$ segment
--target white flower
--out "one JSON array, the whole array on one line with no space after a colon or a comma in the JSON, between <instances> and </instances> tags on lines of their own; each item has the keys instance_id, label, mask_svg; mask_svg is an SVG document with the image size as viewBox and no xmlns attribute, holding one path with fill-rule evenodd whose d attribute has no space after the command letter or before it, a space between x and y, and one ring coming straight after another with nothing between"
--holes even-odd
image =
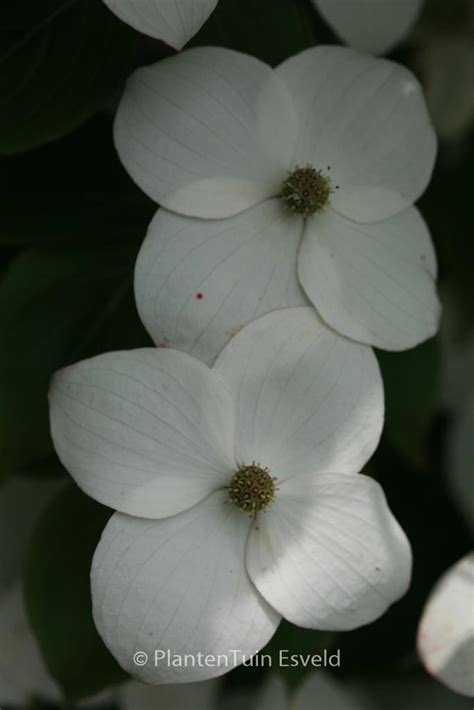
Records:
<instances>
[{"instance_id":1,"label":"white flower","mask_svg":"<svg viewBox=\"0 0 474 710\"><path fill-rule=\"evenodd\" d=\"M474 553L470 553L447 571L435 587L424 610L418 633L418 650L427 670L455 692L474 698Z\"/></svg>"},{"instance_id":2,"label":"white flower","mask_svg":"<svg viewBox=\"0 0 474 710\"><path fill-rule=\"evenodd\" d=\"M139 31L145 34L161 40L179 51L200 29L216 7L218 0L103 0L108 7L113 12L121 19Z\"/></svg>"},{"instance_id":3,"label":"white flower","mask_svg":"<svg viewBox=\"0 0 474 710\"><path fill-rule=\"evenodd\" d=\"M136 72L127 85L115 123L115 139L121 159L135 181L163 206L152 222L137 263L135 289L140 316L157 345L170 345L210 363L234 332L255 317L279 307L308 304L307 296L327 323L341 333L360 342L395 350L410 347L433 335L438 326L439 306L435 291L436 261L427 227L412 202L421 195L430 178L436 151L436 141L418 82L407 69L385 60L375 59L341 47L317 47L293 57L274 70L254 58L224 49L196 48Z\"/></svg>"},{"instance_id":4,"label":"white flower","mask_svg":"<svg viewBox=\"0 0 474 710\"><path fill-rule=\"evenodd\" d=\"M366 476L357 474L377 446L383 421L383 393L379 370L371 349L348 340L326 327L308 307L270 313L245 327L227 346L212 369L185 353L157 348L101 355L58 372L53 379L50 396L52 437L61 460L86 493L120 512L112 515L96 551L91 574L95 623L106 644L123 668L150 683L193 681L220 675L262 648L273 635L282 616L296 624L315 629L351 629L375 620L408 589L412 556L407 539L390 512L379 484ZM172 657L192 654L196 666L179 669L165 661L153 664L155 650L169 651ZM134 652L145 652L151 661L141 668L133 663ZM216 664L204 668L197 654L212 654Z\"/></svg>"},{"instance_id":5,"label":"white flower","mask_svg":"<svg viewBox=\"0 0 474 710\"><path fill-rule=\"evenodd\" d=\"M383 54L389 52L410 32L419 16L424 0L313 0L314 5L337 34L342 38L344 42L358 49L376 54Z\"/></svg>"}]
</instances>

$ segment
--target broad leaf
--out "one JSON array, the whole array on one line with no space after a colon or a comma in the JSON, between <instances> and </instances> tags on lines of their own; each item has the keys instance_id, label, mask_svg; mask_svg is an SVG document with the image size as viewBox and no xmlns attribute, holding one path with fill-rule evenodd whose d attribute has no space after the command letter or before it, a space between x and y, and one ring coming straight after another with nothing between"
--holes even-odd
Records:
<instances>
[{"instance_id":1,"label":"broad leaf","mask_svg":"<svg viewBox=\"0 0 474 710\"><path fill-rule=\"evenodd\" d=\"M66 138L23 155L11 156L0 160L0 181L2 188L0 195L0 245L17 246L39 246L70 243L116 243L118 239L141 242L156 207L130 179L121 165L113 145L111 118L97 117Z\"/></svg>"},{"instance_id":2,"label":"broad leaf","mask_svg":"<svg viewBox=\"0 0 474 710\"><path fill-rule=\"evenodd\" d=\"M422 466L425 460L426 436L436 410L438 396L439 362L439 344L437 339L432 339L413 349L401 352L392 352L378 351L377 355L384 380L386 404L386 434L391 443L416 466Z\"/></svg>"},{"instance_id":3,"label":"broad leaf","mask_svg":"<svg viewBox=\"0 0 474 710\"><path fill-rule=\"evenodd\" d=\"M27 150L54 139L72 130L95 112L118 90L131 67L139 35L122 23L98 0L25 0L3 3L0 21L1 48L0 53L0 80L1 100L0 123L0 154L6 155Z\"/></svg>"},{"instance_id":4,"label":"broad leaf","mask_svg":"<svg viewBox=\"0 0 474 710\"><path fill-rule=\"evenodd\" d=\"M127 677L107 650L99 636L93 621L90 587L90 569L93 555L102 531L112 512L84 495L72 482L60 492L42 515L33 534L27 559L25 588L28 613L49 671L59 684L68 699L75 700L97 693L112 684L118 683Z\"/></svg>"},{"instance_id":5,"label":"broad leaf","mask_svg":"<svg viewBox=\"0 0 474 710\"><path fill-rule=\"evenodd\" d=\"M253 55L274 66L307 46L307 38L305 34L299 4L293 0L278 0L269 4L258 0L219 0L218 6L190 45L219 45Z\"/></svg>"},{"instance_id":6,"label":"broad leaf","mask_svg":"<svg viewBox=\"0 0 474 710\"><path fill-rule=\"evenodd\" d=\"M93 354L109 350L136 347L150 343L136 313L132 291L132 274L135 257L135 248L116 246L112 248L85 248L78 250L27 251L12 263L0 285L0 430L0 476L31 466L49 467L53 453L49 432L47 393L50 378L56 369Z\"/></svg>"}]
</instances>

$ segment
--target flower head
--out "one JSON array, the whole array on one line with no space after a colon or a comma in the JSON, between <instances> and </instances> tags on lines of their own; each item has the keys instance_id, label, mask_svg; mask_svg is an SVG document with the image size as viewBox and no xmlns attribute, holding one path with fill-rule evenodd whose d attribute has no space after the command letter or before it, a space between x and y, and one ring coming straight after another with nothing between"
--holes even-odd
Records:
<instances>
[{"instance_id":1,"label":"flower head","mask_svg":"<svg viewBox=\"0 0 474 710\"><path fill-rule=\"evenodd\" d=\"M318 212L322 212L328 204L333 190L330 178L321 171L308 165L303 168L297 166L294 171L291 171L282 186L282 190L280 196L286 208L296 214L299 214L305 217L309 217Z\"/></svg>"},{"instance_id":2,"label":"flower head","mask_svg":"<svg viewBox=\"0 0 474 710\"><path fill-rule=\"evenodd\" d=\"M193 357L170 349L147 349L101 355L56 373L50 392L52 435L59 457L85 492L118 511L109 521L95 554L91 578L95 623L109 649L126 670L150 683L200 680L224 673L262 648L273 635L282 616L299 625L321 629L351 629L379 617L408 588L411 560L409 544L388 508L379 484L364 475L356 475L376 448L383 422L383 391L378 367L371 349L343 338L324 325L310 308L294 308L271 313L243 328L228 344L212 369ZM152 660L156 649L167 649L172 654L211 654L216 663L179 667L166 663L134 665L134 652L145 652Z\"/></svg>"},{"instance_id":3,"label":"flower head","mask_svg":"<svg viewBox=\"0 0 474 710\"><path fill-rule=\"evenodd\" d=\"M324 320L339 332L358 341L394 351L410 347L436 333L440 311L435 289L436 261L428 230L413 204L427 186L435 160L436 142L418 81L406 68L340 47L316 47L289 59L274 70L250 56L218 48L196 48L136 72L128 83L115 122L115 140L121 159L134 180L162 206L151 224L136 266L135 291L140 316L157 345L162 341L211 363L233 333L254 318L279 307L313 304Z\"/></svg>"}]
</instances>

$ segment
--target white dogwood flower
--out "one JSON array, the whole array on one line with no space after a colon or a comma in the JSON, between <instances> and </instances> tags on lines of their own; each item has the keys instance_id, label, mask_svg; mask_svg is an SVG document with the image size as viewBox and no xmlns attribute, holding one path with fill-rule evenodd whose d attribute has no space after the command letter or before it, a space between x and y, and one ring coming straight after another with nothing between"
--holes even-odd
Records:
<instances>
[{"instance_id":1,"label":"white dogwood flower","mask_svg":"<svg viewBox=\"0 0 474 710\"><path fill-rule=\"evenodd\" d=\"M357 49L377 54L383 54L388 52L407 36L418 18L423 4L423 0L312 0L315 6L324 18L343 41Z\"/></svg>"},{"instance_id":2,"label":"white dogwood flower","mask_svg":"<svg viewBox=\"0 0 474 710\"><path fill-rule=\"evenodd\" d=\"M147 683L194 681L220 675L261 649L273 635L282 616L300 626L319 629L351 629L375 620L407 590L412 557L407 539L389 510L380 486L366 475L356 475L376 448L383 422L383 388L373 350L342 337L323 324L311 308L294 308L273 312L246 326L229 342L212 369L186 353L160 348L103 354L56 373L50 391L52 437L61 460L85 493L116 510L106 527L95 554L92 571L92 590L95 622L104 641L123 668ZM147 653L149 663L135 664L134 653ZM155 650L171 653L155 665ZM189 654L195 661L183 668L183 654ZM207 666L198 654L213 656Z\"/></svg>"},{"instance_id":3,"label":"white dogwood flower","mask_svg":"<svg viewBox=\"0 0 474 710\"><path fill-rule=\"evenodd\" d=\"M470 553L448 570L436 585L425 607L418 631L418 651L428 671L454 691L474 698L474 553Z\"/></svg>"},{"instance_id":4,"label":"white dogwood flower","mask_svg":"<svg viewBox=\"0 0 474 710\"><path fill-rule=\"evenodd\" d=\"M163 41L175 49L179 50L197 33L216 7L218 0L103 0L110 10L122 20L140 32Z\"/></svg>"},{"instance_id":5,"label":"white dogwood flower","mask_svg":"<svg viewBox=\"0 0 474 710\"><path fill-rule=\"evenodd\" d=\"M355 340L391 350L408 348L433 335L438 328L439 308L435 287L436 261L427 227L412 202L420 196L429 181L436 153L436 141L419 84L406 68L341 47L316 47L291 58L274 70L252 57L224 49L196 48L136 72L128 83L115 122L115 140L122 161L135 181L163 207L153 220L136 265L135 293L141 318L157 345L169 345L211 363L233 333L259 315L281 307L313 304L330 327Z\"/></svg>"}]
</instances>

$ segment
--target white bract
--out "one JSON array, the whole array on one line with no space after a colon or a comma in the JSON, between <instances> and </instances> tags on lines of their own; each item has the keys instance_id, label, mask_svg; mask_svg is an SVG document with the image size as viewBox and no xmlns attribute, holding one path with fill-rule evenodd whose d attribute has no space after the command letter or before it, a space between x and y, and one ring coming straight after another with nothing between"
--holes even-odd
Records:
<instances>
[{"instance_id":1,"label":"white bract","mask_svg":"<svg viewBox=\"0 0 474 710\"><path fill-rule=\"evenodd\" d=\"M344 47L317 47L293 57L274 70L254 58L225 49L196 48L136 72L127 85L115 122L115 143L124 165L137 183L163 207L153 220L136 265L135 292L140 316L157 345L169 345L211 363L233 333L249 321L276 308L312 304L330 327L355 340L395 351L410 347L436 333L440 310L435 289L436 261L427 227L413 203L427 187L436 154L436 142L419 83L408 70L388 61L365 56Z\"/></svg>"},{"instance_id":2,"label":"white bract","mask_svg":"<svg viewBox=\"0 0 474 710\"><path fill-rule=\"evenodd\" d=\"M426 605L420 624L418 635L418 650L427 670L455 692L474 698L474 553L470 553L446 572L435 587Z\"/></svg>"},{"instance_id":3,"label":"white bract","mask_svg":"<svg viewBox=\"0 0 474 710\"><path fill-rule=\"evenodd\" d=\"M407 539L389 510L380 486L367 476L357 474L377 446L383 422L383 390L378 366L371 349L346 339L325 326L311 308L294 308L270 313L247 326L229 342L212 369L190 355L163 348L104 354L56 373L50 392L52 437L61 460L85 493L117 510L106 527L95 554L92 571L92 589L95 623L109 649L126 670L148 683L194 681L220 675L261 649L275 632L282 616L300 626L319 629L352 629L376 619L407 590L412 557ZM189 653L196 663L180 668L165 659L155 665L155 650L169 651L172 660ZM148 654L150 662L139 668L132 658L138 651ZM212 656L211 666L199 661L199 654Z\"/></svg>"},{"instance_id":4,"label":"white bract","mask_svg":"<svg viewBox=\"0 0 474 710\"><path fill-rule=\"evenodd\" d=\"M161 40L175 49L179 50L197 33L216 7L218 0L103 0L110 10L115 13L118 17L137 30L145 34Z\"/></svg>"},{"instance_id":5,"label":"white bract","mask_svg":"<svg viewBox=\"0 0 474 710\"><path fill-rule=\"evenodd\" d=\"M420 13L424 0L313 0L314 4L324 18L344 42L358 49L376 54L384 54L393 49L401 40L405 38L413 27Z\"/></svg>"}]
</instances>

